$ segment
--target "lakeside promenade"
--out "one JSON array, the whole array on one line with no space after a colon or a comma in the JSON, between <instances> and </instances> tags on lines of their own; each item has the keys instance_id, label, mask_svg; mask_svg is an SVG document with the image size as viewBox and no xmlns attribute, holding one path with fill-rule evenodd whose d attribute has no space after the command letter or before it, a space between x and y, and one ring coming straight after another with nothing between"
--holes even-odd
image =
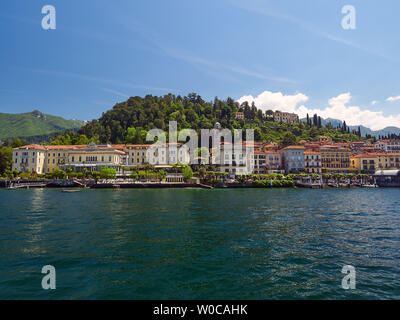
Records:
<instances>
[{"instance_id":1,"label":"lakeside promenade","mask_svg":"<svg viewBox=\"0 0 400 320\"><path fill-rule=\"evenodd\" d=\"M308 188L312 189L331 188L348 188L379 187L374 177L370 175L369 179L348 181L331 179L324 181L321 179L308 179L306 178L291 180L286 184L287 180L265 180L261 181L257 180L253 181L219 181L211 185L198 181L197 183L189 182L167 182L145 181L136 181L132 179L102 179L96 180L92 179L72 180L62 180L58 179L48 180L19 180L15 181L9 180L0 180L0 188L12 189L47 188L73 188L96 189L118 189L161 188L201 188L205 189L224 188ZM280 184L275 182L282 182Z\"/></svg>"}]
</instances>

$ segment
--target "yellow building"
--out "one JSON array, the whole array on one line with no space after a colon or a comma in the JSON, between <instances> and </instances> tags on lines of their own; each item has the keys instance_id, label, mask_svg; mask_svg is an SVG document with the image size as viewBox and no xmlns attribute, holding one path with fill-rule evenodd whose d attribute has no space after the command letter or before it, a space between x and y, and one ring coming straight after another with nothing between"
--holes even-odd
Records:
<instances>
[{"instance_id":1,"label":"yellow building","mask_svg":"<svg viewBox=\"0 0 400 320\"><path fill-rule=\"evenodd\" d=\"M362 173L374 174L378 167L378 154L358 154L360 155L355 155L351 157L351 168L356 171Z\"/></svg>"},{"instance_id":2,"label":"yellow building","mask_svg":"<svg viewBox=\"0 0 400 320\"><path fill-rule=\"evenodd\" d=\"M121 170L121 166L124 165L123 159L125 152L117 149L110 145L101 145L89 144L85 149L79 148L74 148L69 150L65 164L59 164L59 168L65 170L69 168L76 172L81 171L85 168L86 170L91 171L100 171L104 167L110 167L115 168L118 174Z\"/></svg>"},{"instance_id":3,"label":"yellow building","mask_svg":"<svg viewBox=\"0 0 400 320\"><path fill-rule=\"evenodd\" d=\"M350 158L351 154L349 149L340 146L332 145L321 146L320 150L322 161L322 168L323 172L332 173L344 173L354 171L354 170L351 166Z\"/></svg>"},{"instance_id":4,"label":"yellow building","mask_svg":"<svg viewBox=\"0 0 400 320\"><path fill-rule=\"evenodd\" d=\"M74 171L82 171L84 167L89 171L100 171L102 167L106 166L115 168L119 174L121 167L135 167L150 164L167 167L177 163L190 164L190 156L188 151L182 148L182 144L163 144L153 149L150 145L98 145L91 143L88 145L68 145L44 146L35 144L13 149L13 170L33 172L40 174L50 173L57 169L66 170L68 167Z\"/></svg>"},{"instance_id":5,"label":"yellow building","mask_svg":"<svg viewBox=\"0 0 400 320\"><path fill-rule=\"evenodd\" d=\"M378 154L377 157L377 168L380 170L396 170L400 169L400 153L386 153L382 154Z\"/></svg>"},{"instance_id":6,"label":"yellow building","mask_svg":"<svg viewBox=\"0 0 400 320\"><path fill-rule=\"evenodd\" d=\"M45 167L46 151L45 147L37 144L29 145L13 149L12 162L12 169L22 172L28 172L32 173L43 174Z\"/></svg>"},{"instance_id":7,"label":"yellow building","mask_svg":"<svg viewBox=\"0 0 400 320\"><path fill-rule=\"evenodd\" d=\"M151 145L126 145L124 150L126 153L128 157L127 158L127 165L130 166L138 166L143 165L151 163L150 162L147 156L147 151L149 150L150 146Z\"/></svg>"},{"instance_id":8,"label":"yellow building","mask_svg":"<svg viewBox=\"0 0 400 320\"><path fill-rule=\"evenodd\" d=\"M70 151L77 149L82 149L86 147L87 146L75 146L67 145L63 146L59 145L52 145L50 146L46 146L46 154L45 169L45 173L50 173L61 166L67 164L68 162L68 156Z\"/></svg>"}]
</instances>

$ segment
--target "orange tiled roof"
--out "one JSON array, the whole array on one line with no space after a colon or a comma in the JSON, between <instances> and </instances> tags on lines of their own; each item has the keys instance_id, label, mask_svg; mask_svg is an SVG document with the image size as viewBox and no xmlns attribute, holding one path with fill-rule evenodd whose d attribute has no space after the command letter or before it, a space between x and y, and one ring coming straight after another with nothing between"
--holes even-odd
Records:
<instances>
[{"instance_id":1,"label":"orange tiled roof","mask_svg":"<svg viewBox=\"0 0 400 320\"><path fill-rule=\"evenodd\" d=\"M23 147L14 148L14 150L27 150L31 149L46 150L44 146L36 144L29 144L31 145L21 146Z\"/></svg>"},{"instance_id":2,"label":"orange tiled roof","mask_svg":"<svg viewBox=\"0 0 400 320\"><path fill-rule=\"evenodd\" d=\"M357 158L373 158L379 155L377 154L359 154L352 157Z\"/></svg>"},{"instance_id":3,"label":"orange tiled roof","mask_svg":"<svg viewBox=\"0 0 400 320\"><path fill-rule=\"evenodd\" d=\"M301 150L306 148L303 146L289 146L282 149L282 150L297 149Z\"/></svg>"}]
</instances>

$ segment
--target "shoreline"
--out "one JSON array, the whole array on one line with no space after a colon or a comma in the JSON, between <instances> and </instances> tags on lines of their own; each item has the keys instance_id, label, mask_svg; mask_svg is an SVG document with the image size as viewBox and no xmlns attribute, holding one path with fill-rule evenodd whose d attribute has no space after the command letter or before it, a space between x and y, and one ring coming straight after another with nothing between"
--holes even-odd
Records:
<instances>
[{"instance_id":1,"label":"shoreline","mask_svg":"<svg viewBox=\"0 0 400 320\"><path fill-rule=\"evenodd\" d=\"M101 183L90 180L86 180L79 181L73 180L33 181L18 181L0 180L0 189L12 190L36 188L45 189L69 189L73 190L98 189L173 189L347 189L370 188L383 188L376 185L345 184L341 183L337 184L328 183L320 184L312 184L296 183L292 186L285 186L279 187L266 185L264 186L255 185L252 183L220 183L214 186L204 184L192 183L143 182L125 183L119 181L101 182Z\"/></svg>"}]
</instances>

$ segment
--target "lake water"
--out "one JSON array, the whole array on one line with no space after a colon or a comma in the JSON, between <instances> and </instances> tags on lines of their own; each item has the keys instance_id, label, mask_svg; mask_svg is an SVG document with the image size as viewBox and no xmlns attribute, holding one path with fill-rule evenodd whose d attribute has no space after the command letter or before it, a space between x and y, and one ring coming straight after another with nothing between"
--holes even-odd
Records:
<instances>
[{"instance_id":1,"label":"lake water","mask_svg":"<svg viewBox=\"0 0 400 320\"><path fill-rule=\"evenodd\" d=\"M0 190L0 299L400 299L400 189L328 189L320 190L298 189L184 190L179 189L149 190L136 189L124 190L89 190L78 193L63 193L59 190ZM41 286L43 265L54 265L57 273L57 290L43 290ZM356 290L345 290L341 288L343 265L353 265L356 270Z\"/></svg>"}]
</instances>

